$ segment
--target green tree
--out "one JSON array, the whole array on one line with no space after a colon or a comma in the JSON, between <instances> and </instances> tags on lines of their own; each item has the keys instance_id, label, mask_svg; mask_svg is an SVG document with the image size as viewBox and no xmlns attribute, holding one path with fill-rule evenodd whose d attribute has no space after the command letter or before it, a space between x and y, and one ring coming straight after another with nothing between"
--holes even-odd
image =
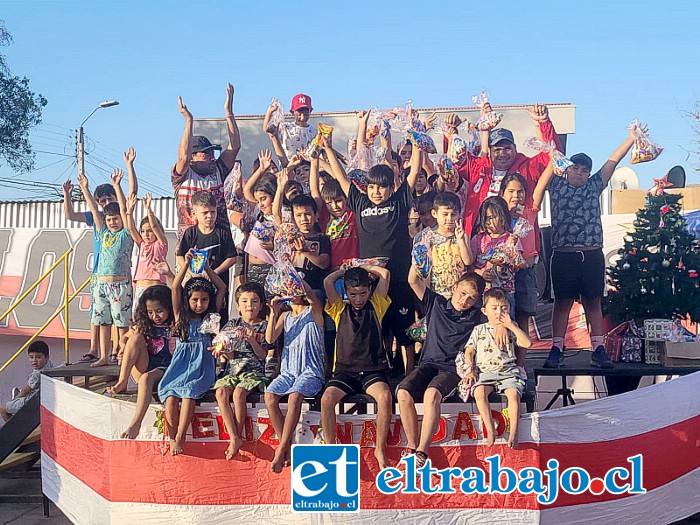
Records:
<instances>
[{"instance_id":1,"label":"green tree","mask_svg":"<svg viewBox=\"0 0 700 525\"><path fill-rule=\"evenodd\" d=\"M694 322L700 321L700 248L693 235L688 232L685 219L681 214L680 194L663 194L657 196L648 194L646 206L638 211L634 223L635 231L624 236L624 247L619 250L620 257L616 264L608 269L609 282L615 290L609 293L603 305L604 312L617 322L655 318L670 319L689 315Z\"/></svg>"},{"instance_id":2,"label":"green tree","mask_svg":"<svg viewBox=\"0 0 700 525\"><path fill-rule=\"evenodd\" d=\"M29 88L29 79L12 75L6 63L5 57L0 54L0 161L4 160L15 172L26 172L32 169L34 162L34 156L29 139L29 132L31 128L41 122L42 108L48 103L42 95L32 92ZM6 46L12 43L12 37L6 29L3 21L0 21L0 46Z\"/></svg>"}]
</instances>

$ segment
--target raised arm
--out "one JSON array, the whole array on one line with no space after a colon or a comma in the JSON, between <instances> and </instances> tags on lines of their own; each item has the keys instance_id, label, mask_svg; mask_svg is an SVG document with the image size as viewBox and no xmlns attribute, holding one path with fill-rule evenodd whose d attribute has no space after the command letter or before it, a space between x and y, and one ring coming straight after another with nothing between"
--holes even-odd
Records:
<instances>
[{"instance_id":1,"label":"raised arm","mask_svg":"<svg viewBox=\"0 0 700 525\"><path fill-rule=\"evenodd\" d=\"M224 107L227 126L229 143L227 149L222 152L219 158L224 164L229 172L232 169L238 154L241 148L241 143L239 130L233 112L233 104L234 88L231 83L227 83L227 92Z\"/></svg>"},{"instance_id":2,"label":"raised arm","mask_svg":"<svg viewBox=\"0 0 700 525\"><path fill-rule=\"evenodd\" d=\"M414 292L419 301L422 301L427 287L425 280L420 277L415 268L414 265L411 265L408 276L408 280L409 284Z\"/></svg>"},{"instance_id":3,"label":"raised arm","mask_svg":"<svg viewBox=\"0 0 700 525\"><path fill-rule=\"evenodd\" d=\"M362 267L369 272L377 276L379 280L375 289L375 292L385 297L388 297L389 288L390 280L390 271L383 267L376 265L363 265Z\"/></svg>"},{"instance_id":4,"label":"raised arm","mask_svg":"<svg viewBox=\"0 0 700 525\"><path fill-rule=\"evenodd\" d=\"M550 152L550 162L547 166L538 180L535 188L533 192L533 204L538 208L540 207L549 184L552 179L554 174L553 163L551 159L551 154L554 152Z\"/></svg>"},{"instance_id":5,"label":"raised arm","mask_svg":"<svg viewBox=\"0 0 700 525\"><path fill-rule=\"evenodd\" d=\"M112 185L115 191L120 210L121 217L124 225L134 241L139 245L143 242L139 232L134 223L133 212L137 199L135 194L130 194L131 203L126 200L120 184L124 174L121 169L115 169L110 177Z\"/></svg>"},{"instance_id":6,"label":"raised arm","mask_svg":"<svg viewBox=\"0 0 700 525\"><path fill-rule=\"evenodd\" d=\"M528 112L532 119L535 126L536 137L541 140L548 143L553 141L558 151L563 151L563 147L559 138L549 117L547 106L542 104L535 104Z\"/></svg>"},{"instance_id":7,"label":"raised arm","mask_svg":"<svg viewBox=\"0 0 700 525\"><path fill-rule=\"evenodd\" d=\"M288 168L283 168L279 174L277 181L277 187L274 199L273 200L273 216L276 224L279 225L283 224L282 209L284 194L284 189L289 179L289 173Z\"/></svg>"},{"instance_id":8,"label":"raised arm","mask_svg":"<svg viewBox=\"0 0 700 525\"><path fill-rule=\"evenodd\" d=\"M160 221L154 214L152 208L152 195L148 191L142 199L142 203L146 211L149 224L157 239L161 244L168 245L167 237Z\"/></svg>"},{"instance_id":9,"label":"raised arm","mask_svg":"<svg viewBox=\"0 0 700 525\"><path fill-rule=\"evenodd\" d=\"M193 250L189 250L184 256L183 264L180 265L179 270L171 284L172 288L172 297L173 311L175 315L175 319L177 322L182 305L182 284L188 271L189 266L193 256Z\"/></svg>"},{"instance_id":10,"label":"raised arm","mask_svg":"<svg viewBox=\"0 0 700 525\"><path fill-rule=\"evenodd\" d=\"M192 151L192 146L191 142L193 131L193 117L191 113L183 102L181 97L178 97L178 102L179 110L185 121L185 125L179 146L178 159L175 167L176 175L185 176L189 168Z\"/></svg>"},{"instance_id":11,"label":"raised arm","mask_svg":"<svg viewBox=\"0 0 700 525\"><path fill-rule=\"evenodd\" d=\"M463 227L463 219L458 219L457 224L455 230L455 235L461 258L464 265L468 266L472 264L474 260L474 257L471 248L468 243L464 228Z\"/></svg>"},{"instance_id":12,"label":"raised arm","mask_svg":"<svg viewBox=\"0 0 700 525\"><path fill-rule=\"evenodd\" d=\"M616 168L619 163L626 155L634 144L636 136L635 132L638 127L633 127L629 130L629 135L627 138L610 156L601 169L602 183L603 181L603 188L606 187ZM646 126L639 127L644 132L646 132Z\"/></svg>"},{"instance_id":13,"label":"raised arm","mask_svg":"<svg viewBox=\"0 0 700 525\"><path fill-rule=\"evenodd\" d=\"M270 150L264 150L258 154L259 166L248 179L243 186L243 196L250 203L255 204L256 202L253 192L253 189L264 173L270 168L272 161L272 156Z\"/></svg>"},{"instance_id":14,"label":"raised arm","mask_svg":"<svg viewBox=\"0 0 700 525\"><path fill-rule=\"evenodd\" d=\"M270 310L268 316L268 321L265 339L270 344L274 344L283 332L284 321L286 313L281 312L280 297L274 297L270 302Z\"/></svg>"},{"instance_id":15,"label":"raised arm","mask_svg":"<svg viewBox=\"0 0 700 525\"><path fill-rule=\"evenodd\" d=\"M358 149L366 143L366 136L368 121L370 114L370 110L361 110L356 113L358 121L358 126L357 141Z\"/></svg>"},{"instance_id":16,"label":"raised arm","mask_svg":"<svg viewBox=\"0 0 700 525\"><path fill-rule=\"evenodd\" d=\"M222 308L228 289L226 285L218 273L213 270L207 260L204 271L216 289L216 305L215 305L217 312ZM189 261L187 264L189 265Z\"/></svg>"},{"instance_id":17,"label":"raised arm","mask_svg":"<svg viewBox=\"0 0 700 525\"><path fill-rule=\"evenodd\" d=\"M138 195L138 182L135 171L134 166L134 162L136 157L136 153L134 147L129 147L128 151L123 153L124 160L127 167L128 180L128 184L129 188L128 194Z\"/></svg>"},{"instance_id":18,"label":"raised arm","mask_svg":"<svg viewBox=\"0 0 700 525\"><path fill-rule=\"evenodd\" d=\"M104 221L93 195L89 189L89 182L87 178L84 174L78 173L78 182L87 204L93 216L93 219L96 231L100 231L104 223Z\"/></svg>"},{"instance_id":19,"label":"raised arm","mask_svg":"<svg viewBox=\"0 0 700 525\"><path fill-rule=\"evenodd\" d=\"M421 163L422 153L420 149L415 145L412 148L410 163L410 170L406 179L406 183L411 191L413 190L416 182L417 177L421 167Z\"/></svg>"},{"instance_id":20,"label":"raised arm","mask_svg":"<svg viewBox=\"0 0 700 525\"><path fill-rule=\"evenodd\" d=\"M316 324L322 328L324 327L324 306L322 302L315 293L310 287L306 281L302 279L302 283L306 294L306 298L309 303L311 307L312 315Z\"/></svg>"},{"instance_id":21,"label":"raised arm","mask_svg":"<svg viewBox=\"0 0 700 525\"><path fill-rule=\"evenodd\" d=\"M329 162L331 169L330 173L332 177L338 181L344 194L349 197L349 190L350 192L351 183L347 177L344 169L340 164L334 151L329 142L327 137L322 138L323 147Z\"/></svg>"},{"instance_id":22,"label":"raised arm","mask_svg":"<svg viewBox=\"0 0 700 525\"><path fill-rule=\"evenodd\" d=\"M320 192L319 169L319 158L310 158L310 167L309 178L310 194L316 203L318 210L322 210L325 203Z\"/></svg>"},{"instance_id":23,"label":"raised arm","mask_svg":"<svg viewBox=\"0 0 700 525\"><path fill-rule=\"evenodd\" d=\"M344 264L339 267L339 269L329 274L324 280L324 288L326 293L327 299L327 303L330 305L334 304L340 297L335 287L335 282L339 279L344 275L347 270L347 265Z\"/></svg>"},{"instance_id":24,"label":"raised arm","mask_svg":"<svg viewBox=\"0 0 700 525\"><path fill-rule=\"evenodd\" d=\"M74 186L69 178L62 184L63 196L64 200L63 203L63 209L66 219L70 221L81 222L88 222L84 212L75 212L72 199L72 194L74 190Z\"/></svg>"}]
</instances>

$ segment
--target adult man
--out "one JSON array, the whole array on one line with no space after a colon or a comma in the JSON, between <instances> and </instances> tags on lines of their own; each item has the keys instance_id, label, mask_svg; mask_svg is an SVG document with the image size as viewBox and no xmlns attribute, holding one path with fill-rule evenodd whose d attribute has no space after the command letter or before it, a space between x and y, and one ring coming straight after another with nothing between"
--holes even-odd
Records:
<instances>
[{"instance_id":1,"label":"adult man","mask_svg":"<svg viewBox=\"0 0 700 525\"><path fill-rule=\"evenodd\" d=\"M227 94L224 106L229 138L228 148L222 152L218 158L214 158L214 151L222 149L220 145L212 144L207 137L193 135L193 117L181 97L178 97L179 110L185 119L185 126L180 143L177 162L174 166L171 175L171 180L175 196L178 216L178 245L184 231L196 223L191 206L191 198L194 193L203 190L209 191L215 196L217 203L217 223L228 228L228 219L223 192L223 183L233 167L238 153L241 147L239 131L232 110L234 89L230 82L227 86Z\"/></svg>"}]
</instances>

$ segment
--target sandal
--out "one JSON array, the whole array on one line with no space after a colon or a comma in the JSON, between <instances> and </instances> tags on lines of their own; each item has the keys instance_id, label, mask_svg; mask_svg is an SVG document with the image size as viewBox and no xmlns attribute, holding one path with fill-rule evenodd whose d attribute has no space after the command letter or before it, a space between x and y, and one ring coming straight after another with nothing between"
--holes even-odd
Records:
<instances>
[{"instance_id":1,"label":"sandal","mask_svg":"<svg viewBox=\"0 0 700 525\"><path fill-rule=\"evenodd\" d=\"M79 363L91 363L98 360L98 357L93 354L89 353L85 353L78 362Z\"/></svg>"},{"instance_id":2,"label":"sandal","mask_svg":"<svg viewBox=\"0 0 700 525\"><path fill-rule=\"evenodd\" d=\"M118 354L111 354L108 359L108 364L113 365L114 365L118 364Z\"/></svg>"}]
</instances>

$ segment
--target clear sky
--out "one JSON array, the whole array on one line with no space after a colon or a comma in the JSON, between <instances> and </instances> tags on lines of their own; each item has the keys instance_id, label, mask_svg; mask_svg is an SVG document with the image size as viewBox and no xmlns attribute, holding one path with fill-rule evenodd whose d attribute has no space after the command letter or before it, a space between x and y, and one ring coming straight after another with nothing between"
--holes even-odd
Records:
<instances>
[{"instance_id":1,"label":"clear sky","mask_svg":"<svg viewBox=\"0 0 700 525\"><path fill-rule=\"evenodd\" d=\"M144 188L169 196L169 170L175 160L183 123L176 106L180 94L196 117L222 117L226 82L232 82L236 90L234 111L239 114L262 113L273 96L282 99L287 110L292 94L302 91L312 95L315 109L331 111L360 109L371 105L391 107L412 99L416 108L471 105L470 97L486 87L494 104L528 104L538 102L571 102L577 106L576 134L569 138L568 152L586 151L598 167L626 136L626 127L634 117L649 123L652 138L666 149L656 162L635 166L644 188L674 165L684 165L689 183L699 183L697 147L691 124L684 114L700 100L700 41L697 36L700 2L597 1L577 2L465 2L363 1L341 2L125 1L118 2L2 0L0 15L15 44L2 50L14 75L29 76L31 88L48 98L43 122L32 135L37 155L36 171L22 179L57 183L78 173L73 163L75 127L103 100L118 99L120 106L100 110L86 125L88 160L102 168L86 167L93 182L104 182L107 167L122 167L121 153L131 144L138 150L137 167ZM0 188L2 198L30 198L50 194L20 191L12 184ZM16 176L4 165L0 169L0 186Z\"/></svg>"}]
</instances>

